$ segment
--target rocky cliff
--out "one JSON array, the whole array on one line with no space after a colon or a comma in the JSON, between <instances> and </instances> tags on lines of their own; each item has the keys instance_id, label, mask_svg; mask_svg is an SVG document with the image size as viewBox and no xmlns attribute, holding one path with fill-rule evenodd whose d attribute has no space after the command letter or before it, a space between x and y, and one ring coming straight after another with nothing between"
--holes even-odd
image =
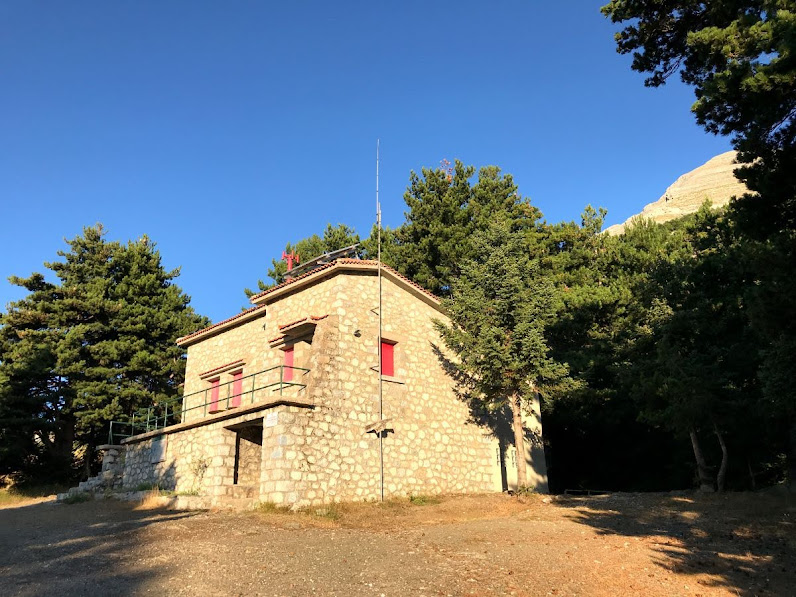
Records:
<instances>
[{"instance_id":1,"label":"rocky cliff","mask_svg":"<svg viewBox=\"0 0 796 597\"><path fill-rule=\"evenodd\" d=\"M734 150L714 157L701 166L679 177L664 193L658 200L645 206L641 213L633 216L623 223L607 227L605 232L616 235L621 234L634 218L643 217L660 223L675 219L697 211L705 200L710 200L714 207L726 205L733 196L739 196L747 191L746 186L735 178L733 171L736 167Z\"/></svg>"}]
</instances>

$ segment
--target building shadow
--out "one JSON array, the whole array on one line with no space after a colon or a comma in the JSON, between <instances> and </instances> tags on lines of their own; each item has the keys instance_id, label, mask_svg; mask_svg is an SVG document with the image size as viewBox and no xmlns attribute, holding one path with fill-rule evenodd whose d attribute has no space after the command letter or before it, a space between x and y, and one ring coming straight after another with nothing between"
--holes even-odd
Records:
<instances>
[{"instance_id":1,"label":"building shadow","mask_svg":"<svg viewBox=\"0 0 796 597\"><path fill-rule=\"evenodd\" d=\"M44 502L0 509L0 594L4 596L25 596L50 595L66 596L83 595L124 596L157 589L158 579L176 575L179 571L170 569L169 558L160 559L157 566L141 566L140 555L147 541L147 528L154 524L180 520L195 516L199 512L179 512L159 509L139 508L136 502L122 502L112 499L99 499L78 503ZM161 476L155 481L165 481Z\"/></svg>"},{"instance_id":2,"label":"building shadow","mask_svg":"<svg viewBox=\"0 0 796 597\"><path fill-rule=\"evenodd\" d=\"M458 399L466 404L469 410L469 422L488 430L488 434L498 440L500 456L501 482L503 491L509 491L508 469L516 467L516 463L509 462L511 450L514 446L514 435L512 425L512 413L507 404L491 410L476 396L470 379L459 370L454 361L449 358L437 344L431 343L432 350L444 371L453 382L452 389ZM537 464L545 462L544 444L541 434L525 426L524 433L526 446L530 447L531 459L528 474L532 476L538 474ZM538 413L525 413L535 418L537 425L542 428ZM547 493L546 469L544 475L543 491ZM542 468L546 468L542 463Z\"/></svg>"},{"instance_id":3,"label":"building shadow","mask_svg":"<svg viewBox=\"0 0 796 597\"><path fill-rule=\"evenodd\" d=\"M793 595L796 582L796 497L784 495L774 495L759 492L712 495L694 494L622 494L585 498L561 498L555 501L557 507L572 509L566 516L574 521L595 528L599 534L620 536L644 541L654 553L654 563L663 569L682 575L701 575L696 581L700 586L726 589L738 595Z\"/></svg>"}]
</instances>

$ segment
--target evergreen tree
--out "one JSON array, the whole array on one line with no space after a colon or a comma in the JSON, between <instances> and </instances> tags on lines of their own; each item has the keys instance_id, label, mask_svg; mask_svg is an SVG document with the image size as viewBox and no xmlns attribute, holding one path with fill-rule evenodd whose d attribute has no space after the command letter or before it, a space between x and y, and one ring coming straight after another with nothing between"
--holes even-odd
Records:
<instances>
[{"instance_id":1,"label":"evergreen tree","mask_svg":"<svg viewBox=\"0 0 796 597\"><path fill-rule=\"evenodd\" d=\"M476 234L472 242L472 257L459 264L461 275L452 280L451 297L443 303L450 318L450 325L437 324L445 344L456 356L453 362L463 383L464 397L491 413L508 406L512 416L512 427L517 455L518 486L527 486L522 413L534 395L547 393L565 378L566 368L550 358L544 330L550 322L555 310L555 288L544 274L538 261L530 257L527 231L505 219L495 219L487 229Z\"/></svg>"},{"instance_id":2,"label":"evergreen tree","mask_svg":"<svg viewBox=\"0 0 796 597\"><path fill-rule=\"evenodd\" d=\"M37 469L41 472L66 471L71 464L74 421L68 413L60 377L56 372L55 333L50 327L50 304L59 298L57 288L44 280L42 274L35 274L27 279L12 277L11 282L28 290L28 296L9 305L7 313L0 313L0 475Z\"/></svg>"},{"instance_id":3,"label":"evergreen tree","mask_svg":"<svg viewBox=\"0 0 796 597\"><path fill-rule=\"evenodd\" d=\"M697 99L692 108L699 122L707 131L730 136L744 166L735 172L753 192L731 203L729 214L751 266L744 297L756 335L763 341L758 345L762 361L759 370L763 393L772 409L790 422L790 480L796 482L796 395L789 380L796 372L791 354L796 342L796 189L796 47L796 4L791 0L761 0L704 2L645 0L613 0L602 9L604 14L625 27L616 35L618 52L633 54L632 69L648 74L646 85L659 86L678 72L685 83L694 86Z\"/></svg>"},{"instance_id":4,"label":"evergreen tree","mask_svg":"<svg viewBox=\"0 0 796 597\"><path fill-rule=\"evenodd\" d=\"M206 326L209 320L194 313L182 291L172 283L179 271L165 271L154 245L147 237L123 245L105 240L102 225L84 229L83 235L67 241L70 250L58 252L64 260L46 264L57 276L59 284L48 284L40 273L26 280L11 280L29 289L29 296L10 305L8 313L3 316L0 337L0 376L14 382L0 394L0 426L6 434L13 426L13 414L26 420L24 436L33 431L36 443L57 453L59 463L71 458L73 440L88 448L86 465L90 467L92 448L105 440L109 420L126 416L133 410L177 395L184 371L184 352L173 343L179 337ZM21 439L17 433L17 442L10 442L19 448ZM22 450L32 456L29 445Z\"/></svg>"},{"instance_id":5,"label":"evergreen tree","mask_svg":"<svg viewBox=\"0 0 796 597\"><path fill-rule=\"evenodd\" d=\"M656 224L640 221L618 237L600 233L605 212L587 206L579 223L560 223L549 227L549 265L554 281L560 289L560 307L547 334L556 360L568 363L571 376L579 381L577 388L556 396L545 422L545 435L550 444L550 479L552 488L561 490L574 487L628 490L660 490L688 485L691 470L681 465L680 450L671 433L639 418L639 406L636 393L626 380L628 369L649 333L649 300L648 281L658 262L667 258L680 241L677 233Z\"/></svg>"},{"instance_id":6,"label":"evergreen tree","mask_svg":"<svg viewBox=\"0 0 796 597\"><path fill-rule=\"evenodd\" d=\"M796 49L796 3L791 0L764 0L697 2L686 0L613 0L601 9L615 23L628 23L616 36L618 52L633 54L632 69L648 74L647 86L662 86L670 76L679 73L685 83L694 87L697 99L692 108L698 122L710 132L730 136L746 167L739 172L750 188L761 196L749 205L759 223L769 230L796 229L796 64L793 59Z\"/></svg>"},{"instance_id":7,"label":"evergreen tree","mask_svg":"<svg viewBox=\"0 0 796 597\"><path fill-rule=\"evenodd\" d=\"M462 263L473 255L472 238L476 232L486 230L494 218L506 218L534 225L542 214L526 200L520 198L511 176L502 174L499 168L492 166L481 168L476 183L470 183L476 169L456 161L454 168L422 169L422 177L412 172L404 199L409 209L406 213L406 222L395 230L387 232L383 241L383 257L384 261L432 292L440 296L449 296L452 283L461 273ZM373 252L372 237L368 252Z\"/></svg>"},{"instance_id":8,"label":"evergreen tree","mask_svg":"<svg viewBox=\"0 0 796 597\"><path fill-rule=\"evenodd\" d=\"M729 457L726 438L740 432L738 421L753 408L757 392L757 363L754 338L743 307L744 270L724 229L725 219L706 204L696 215L686 219L683 224L686 240L684 247L673 259L659 263L653 282L659 288L651 319L654 348L649 360L639 359L640 396L645 397L641 416L663 425L682 437L690 437L701 485L706 490L714 485L699 439L700 428L716 436L722 451L721 464L715 479L718 490L724 490Z\"/></svg>"}]
</instances>

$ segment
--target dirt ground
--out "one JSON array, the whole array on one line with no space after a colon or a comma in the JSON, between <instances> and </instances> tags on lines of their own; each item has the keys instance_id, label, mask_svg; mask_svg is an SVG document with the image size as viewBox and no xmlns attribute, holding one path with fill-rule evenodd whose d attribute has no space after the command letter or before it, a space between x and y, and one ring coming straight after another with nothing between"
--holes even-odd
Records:
<instances>
[{"instance_id":1,"label":"dirt ground","mask_svg":"<svg viewBox=\"0 0 796 597\"><path fill-rule=\"evenodd\" d=\"M341 596L532 595L643 595L647 596L796 595L796 501L791 497L763 494L732 494L717 496L654 494L616 494L602 497L572 498L487 496L452 497L420 503L401 502L341 506L327 511L291 514L276 512L176 512L108 500L67 505L45 501L0 508L0 595L337 595Z\"/></svg>"}]
</instances>

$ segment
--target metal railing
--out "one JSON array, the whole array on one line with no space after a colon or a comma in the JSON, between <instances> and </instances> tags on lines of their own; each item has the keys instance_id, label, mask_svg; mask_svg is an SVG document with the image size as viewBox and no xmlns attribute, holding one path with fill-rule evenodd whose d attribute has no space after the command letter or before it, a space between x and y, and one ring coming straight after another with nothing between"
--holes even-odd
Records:
<instances>
[{"instance_id":1,"label":"metal railing","mask_svg":"<svg viewBox=\"0 0 796 597\"><path fill-rule=\"evenodd\" d=\"M160 429L184 421L186 413L202 409L202 416L236 408L245 404L251 404L270 397L276 392L281 396L286 388L304 389L307 385L293 380L297 375L306 376L311 370L299 367L280 365L242 377L225 383L153 405L147 408L137 410L126 420L110 421L108 443L114 445L127 438L140 434ZM189 407L191 399L201 395L204 401ZM240 381L240 390L233 387ZM278 369L278 381L274 380ZM221 391L226 388L224 397Z\"/></svg>"}]
</instances>

